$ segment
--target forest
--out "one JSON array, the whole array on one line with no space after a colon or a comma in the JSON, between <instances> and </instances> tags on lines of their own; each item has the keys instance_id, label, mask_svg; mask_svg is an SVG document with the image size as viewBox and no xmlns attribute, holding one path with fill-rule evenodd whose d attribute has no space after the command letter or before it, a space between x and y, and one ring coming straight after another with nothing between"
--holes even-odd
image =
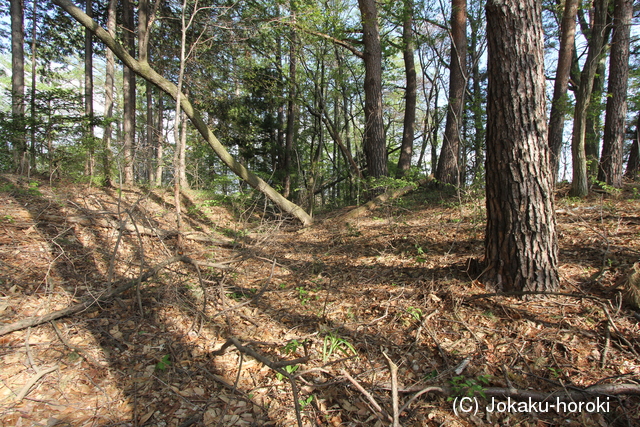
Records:
<instances>
[{"instance_id":1,"label":"forest","mask_svg":"<svg viewBox=\"0 0 640 427\"><path fill-rule=\"evenodd\" d=\"M0 0L0 258L0 421L1 425L94 426L315 426L640 425L640 2L629 0L254 0L241 2L224 0Z\"/></svg>"}]
</instances>

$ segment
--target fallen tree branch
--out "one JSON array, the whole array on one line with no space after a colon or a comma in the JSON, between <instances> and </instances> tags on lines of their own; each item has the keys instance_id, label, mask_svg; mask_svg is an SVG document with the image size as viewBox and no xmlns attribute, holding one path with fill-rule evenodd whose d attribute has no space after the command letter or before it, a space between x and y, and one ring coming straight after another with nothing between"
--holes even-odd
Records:
<instances>
[{"instance_id":1,"label":"fallen tree branch","mask_svg":"<svg viewBox=\"0 0 640 427\"><path fill-rule=\"evenodd\" d=\"M155 275L161 270L171 264L178 262L190 262L188 257L180 256L175 256L160 263L150 269L138 278L130 280L110 291L105 292L97 297L86 298L80 303L40 316L31 317L0 327L0 336L16 331L48 322L94 308L98 304L126 291L139 283L145 282Z\"/></svg>"},{"instance_id":2,"label":"fallen tree branch","mask_svg":"<svg viewBox=\"0 0 640 427\"><path fill-rule=\"evenodd\" d=\"M376 401L370 393L365 389L352 377L351 377L347 371L343 369L340 373L346 378L355 386L358 391L364 395L378 413L378 416L390 422L394 421L393 417L388 414Z\"/></svg>"},{"instance_id":3,"label":"fallen tree branch","mask_svg":"<svg viewBox=\"0 0 640 427\"><path fill-rule=\"evenodd\" d=\"M46 369L39 370L35 375L28 380L16 397L16 402L21 402L23 398L27 395L32 387L44 376L58 369L59 368L58 364L53 366Z\"/></svg>"},{"instance_id":4,"label":"fallen tree branch","mask_svg":"<svg viewBox=\"0 0 640 427\"><path fill-rule=\"evenodd\" d=\"M334 219L334 220L342 222L359 217L369 211L374 209L383 203L395 199L404 195L418 187L424 185L430 181L429 177L420 180L415 184L410 185L397 189L392 189L376 197L372 200Z\"/></svg>"},{"instance_id":5,"label":"fallen tree branch","mask_svg":"<svg viewBox=\"0 0 640 427\"><path fill-rule=\"evenodd\" d=\"M221 355L225 352L227 348L233 345L242 353L246 354L252 357L289 380L292 387L292 394L297 421L299 427L303 426L302 422L300 405L298 397L298 388L293 375L280 367L282 366L286 366L294 362L284 364L283 361L274 362L249 347L244 346L234 337L230 337L223 345L220 349L211 353L213 356Z\"/></svg>"}]
</instances>

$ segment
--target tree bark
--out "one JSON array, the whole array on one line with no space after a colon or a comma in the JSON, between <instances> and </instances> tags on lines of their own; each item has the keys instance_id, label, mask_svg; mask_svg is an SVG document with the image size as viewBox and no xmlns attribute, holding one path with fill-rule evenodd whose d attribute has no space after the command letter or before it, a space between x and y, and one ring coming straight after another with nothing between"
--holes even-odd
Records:
<instances>
[{"instance_id":1,"label":"tree bark","mask_svg":"<svg viewBox=\"0 0 640 427\"><path fill-rule=\"evenodd\" d=\"M92 32L85 28L84 75L84 91L85 113L86 124L85 135L85 141L87 148L87 156L85 170L85 174L91 177L94 175L94 132L93 123L94 119L93 96L93 43ZM86 0L86 12L89 17L93 17L93 9L92 0Z\"/></svg>"},{"instance_id":2,"label":"tree bark","mask_svg":"<svg viewBox=\"0 0 640 427\"><path fill-rule=\"evenodd\" d=\"M22 174L27 172L27 148L25 136L25 92L24 69L24 9L23 0L10 0L11 35L12 67L12 117L14 129L12 137L14 160L14 164L18 173Z\"/></svg>"},{"instance_id":3,"label":"tree bark","mask_svg":"<svg viewBox=\"0 0 640 427\"><path fill-rule=\"evenodd\" d=\"M638 180L638 174L640 171L640 146L639 142L640 138L640 114L636 120L636 129L635 136L633 142L631 146L625 174L626 177L634 180Z\"/></svg>"},{"instance_id":4,"label":"tree bark","mask_svg":"<svg viewBox=\"0 0 640 427\"><path fill-rule=\"evenodd\" d=\"M485 283L502 291L527 290L550 291L558 287L556 223L554 213L553 188L549 171L549 149L546 138L547 134L545 103L545 86L541 0L488 0L486 8L488 44L487 156L486 165L486 189L487 223L485 241L485 269L481 277Z\"/></svg>"},{"instance_id":5,"label":"tree bark","mask_svg":"<svg viewBox=\"0 0 640 427\"><path fill-rule=\"evenodd\" d=\"M572 142L572 155L573 179L570 194L576 197L585 197L588 193L588 186L587 165L585 147L585 138L587 114L590 103L594 80L600 57L603 53L604 41L608 0L594 0L594 22L590 31L589 44L587 58L581 74L579 87L576 96L576 103L574 116Z\"/></svg>"},{"instance_id":6,"label":"tree bark","mask_svg":"<svg viewBox=\"0 0 640 427\"><path fill-rule=\"evenodd\" d=\"M283 186L283 197L288 198L291 193L292 157L296 129L297 109L296 97L297 95L296 79L297 67L297 47L298 43L296 30L294 26L290 31L289 62L289 87L287 105L286 121L285 142L283 157L283 167L284 171ZM295 16L292 18L295 20Z\"/></svg>"},{"instance_id":7,"label":"tree bark","mask_svg":"<svg viewBox=\"0 0 640 427\"><path fill-rule=\"evenodd\" d=\"M115 73L115 64L114 55L110 48L106 48L106 55L105 86L105 125L103 139L102 155L103 175L104 173L103 185L109 188L112 184L112 173L111 169L112 159L111 147L112 129L111 120L113 116L114 93ZM111 37L115 38L117 0L109 0L107 8L107 30Z\"/></svg>"},{"instance_id":8,"label":"tree bark","mask_svg":"<svg viewBox=\"0 0 640 427\"><path fill-rule=\"evenodd\" d=\"M610 67L604 133L603 148L597 180L617 188L622 187L623 165L623 148L626 132L627 97L629 70L630 29L633 10L633 0L615 0L613 24L613 32L610 59Z\"/></svg>"},{"instance_id":9,"label":"tree bark","mask_svg":"<svg viewBox=\"0 0 640 427\"><path fill-rule=\"evenodd\" d=\"M134 181L134 173L133 154L135 143L135 125L136 103L136 89L135 74L125 63L123 71L123 156L123 176L124 184L129 185L133 185ZM131 56L135 56L134 26L133 5L130 0L122 0L123 14L123 19L124 33L123 38L126 48Z\"/></svg>"},{"instance_id":10,"label":"tree bark","mask_svg":"<svg viewBox=\"0 0 640 427\"><path fill-rule=\"evenodd\" d=\"M403 31L402 35L403 43L403 57L404 61L406 78L405 101L405 109L403 125L403 134L398 164L396 177L401 179L411 167L411 161L413 154L413 148L415 129L417 92L417 83L415 61L415 46L413 28L414 0L403 0Z\"/></svg>"},{"instance_id":11,"label":"tree bark","mask_svg":"<svg viewBox=\"0 0 640 427\"><path fill-rule=\"evenodd\" d=\"M29 168L30 172L37 173L36 154L36 128L37 115L36 108L37 84L37 2L34 0L32 11L32 26L31 30L32 34L31 49L31 85L30 108L31 123L30 128Z\"/></svg>"},{"instance_id":12,"label":"tree bark","mask_svg":"<svg viewBox=\"0 0 640 427\"><path fill-rule=\"evenodd\" d=\"M313 221L311 217L298 206L292 203L283 197L264 181L233 158L215 136L204 121L200 113L185 96L180 95L180 104L191 121L199 132L222 161L237 175L248 184L262 193L284 211L294 216L305 226L311 225ZM166 93L175 99L179 98L176 85L160 75L146 63L141 63L134 58L113 38L101 27L78 8L69 0L53 0L53 3L59 6L82 25L92 30L96 36L106 44L116 55L121 60L137 74L153 83Z\"/></svg>"},{"instance_id":13,"label":"tree bark","mask_svg":"<svg viewBox=\"0 0 640 427\"><path fill-rule=\"evenodd\" d=\"M164 136L163 132L164 120L164 107L163 96L159 94L156 106L156 113L157 115L155 129L155 166L154 185L158 187L162 186L162 180L164 168Z\"/></svg>"},{"instance_id":14,"label":"tree bark","mask_svg":"<svg viewBox=\"0 0 640 427\"><path fill-rule=\"evenodd\" d=\"M485 100L485 92L481 84L486 78L480 70L480 63L484 54L484 50L482 47L482 38L487 36L484 30L484 17L477 2L474 6L479 9L472 10L468 17L470 31L469 48L471 64L470 69L471 88L469 104L471 112L474 131L473 143L474 157L474 165L472 173L473 177L473 184L480 183L484 178L485 138L486 133L483 103Z\"/></svg>"},{"instance_id":15,"label":"tree bark","mask_svg":"<svg viewBox=\"0 0 640 427\"><path fill-rule=\"evenodd\" d=\"M559 162L562 150L565 118L569 105L567 95L575 41L576 18L578 7L578 0L566 0L563 15L561 27L561 35L553 97L550 116L548 136L548 143L551 151L550 156L551 164L552 182L554 186L557 181Z\"/></svg>"},{"instance_id":16,"label":"tree bark","mask_svg":"<svg viewBox=\"0 0 640 427\"><path fill-rule=\"evenodd\" d=\"M451 50L450 73L449 99L443 143L435 175L436 180L442 183L456 185L460 185L460 171L459 162L461 134L464 100L466 88L467 70L466 56L467 52L466 21L467 23L467 0L452 0L451 33Z\"/></svg>"},{"instance_id":17,"label":"tree bark","mask_svg":"<svg viewBox=\"0 0 640 427\"><path fill-rule=\"evenodd\" d=\"M382 55L376 4L375 0L358 0L362 23L364 51L363 56L365 67L365 79L364 83L365 99L365 114L364 149L369 176L375 178L383 177L388 175L387 156L383 115L382 88Z\"/></svg>"}]
</instances>

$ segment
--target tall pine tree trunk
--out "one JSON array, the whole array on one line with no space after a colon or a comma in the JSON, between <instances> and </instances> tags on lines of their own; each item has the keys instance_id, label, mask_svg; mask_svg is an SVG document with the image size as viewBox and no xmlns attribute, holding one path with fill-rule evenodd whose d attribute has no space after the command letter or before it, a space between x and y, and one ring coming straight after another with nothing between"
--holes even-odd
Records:
<instances>
[{"instance_id":1,"label":"tall pine tree trunk","mask_svg":"<svg viewBox=\"0 0 640 427\"><path fill-rule=\"evenodd\" d=\"M580 77L580 82L576 96L576 101L573 126L572 143L572 155L573 177L570 195L578 197L585 197L588 193L587 161L585 147L585 139L587 115L590 103L594 80L600 58L604 49L604 35L606 20L608 0L594 0L594 22L590 32L587 58Z\"/></svg>"},{"instance_id":2,"label":"tall pine tree trunk","mask_svg":"<svg viewBox=\"0 0 640 427\"><path fill-rule=\"evenodd\" d=\"M411 168L411 161L413 154L413 146L415 129L417 90L417 83L415 61L415 52L413 28L413 24L414 4L413 0L403 0L403 31L402 35L403 45L403 56L405 68L406 81L405 98L405 109L403 125L403 134L400 155L397 170L397 177L400 178Z\"/></svg>"},{"instance_id":3,"label":"tall pine tree trunk","mask_svg":"<svg viewBox=\"0 0 640 427\"><path fill-rule=\"evenodd\" d=\"M363 32L365 75L364 87L365 95L365 114L364 149L368 170L368 175L374 178L388 176L387 157L383 116L382 83L382 55L376 4L375 0L358 0L361 16Z\"/></svg>"},{"instance_id":4,"label":"tall pine tree trunk","mask_svg":"<svg viewBox=\"0 0 640 427\"><path fill-rule=\"evenodd\" d=\"M135 143L136 84L135 73L125 64L123 71L123 136L124 140L123 145L123 170L124 184L131 185L134 183L134 172L133 155ZM122 4L123 10L124 38L124 44L130 55L135 56L134 26L133 7L131 0L123 0Z\"/></svg>"},{"instance_id":5,"label":"tall pine tree trunk","mask_svg":"<svg viewBox=\"0 0 640 427\"><path fill-rule=\"evenodd\" d=\"M87 148L87 157L85 165L85 174L93 178L95 161L94 156L94 135L93 120L94 116L93 99L93 34L89 29L85 29L84 75L84 91L85 113L86 126L85 133L85 141ZM86 12L89 17L93 17L93 9L92 0L86 0Z\"/></svg>"},{"instance_id":6,"label":"tall pine tree trunk","mask_svg":"<svg viewBox=\"0 0 640 427\"><path fill-rule=\"evenodd\" d=\"M451 33L451 50L449 100L443 143L435 176L437 181L447 184L459 185L460 175L460 168L459 161L464 100L466 87L467 69L466 59L467 49L466 24L467 18L466 8L467 0L452 0Z\"/></svg>"},{"instance_id":7,"label":"tall pine tree trunk","mask_svg":"<svg viewBox=\"0 0 640 427\"><path fill-rule=\"evenodd\" d=\"M33 0L32 17L32 24L31 59L31 85L30 108L31 121L30 128L29 168L30 171L34 173L37 171L36 156L36 132L37 114L36 107L37 85L37 6L37 2Z\"/></svg>"},{"instance_id":8,"label":"tall pine tree trunk","mask_svg":"<svg viewBox=\"0 0 640 427\"><path fill-rule=\"evenodd\" d=\"M296 28L292 26L289 43L289 71L288 94L286 120L285 143L283 157L283 167L284 171L283 186L283 195L286 199L290 196L292 183L292 163L297 116L297 106L296 99L297 93L296 89L297 58L297 50L298 44ZM293 18L295 23L295 15Z\"/></svg>"},{"instance_id":9,"label":"tall pine tree trunk","mask_svg":"<svg viewBox=\"0 0 640 427\"><path fill-rule=\"evenodd\" d=\"M562 148L565 118L569 106L567 94L573 55L575 40L576 17L578 8L578 0L566 0L565 2L561 28L561 37L551 110L550 116L548 136L548 143L551 151L550 155L551 165L552 181L555 185L557 181L558 169Z\"/></svg>"},{"instance_id":10,"label":"tall pine tree trunk","mask_svg":"<svg viewBox=\"0 0 640 427\"><path fill-rule=\"evenodd\" d=\"M18 173L22 174L27 172L27 150L25 134L25 93L24 70L24 13L23 0L10 0L11 38L12 64L12 118L14 127L12 137L14 160L14 164Z\"/></svg>"},{"instance_id":11,"label":"tall pine tree trunk","mask_svg":"<svg viewBox=\"0 0 640 427\"><path fill-rule=\"evenodd\" d=\"M622 187L623 165L623 148L626 131L627 97L629 70L630 28L633 9L633 0L615 0L613 24L613 33L610 60L610 67L604 133L603 148L598 175L598 180L607 184L618 188Z\"/></svg>"},{"instance_id":12,"label":"tall pine tree trunk","mask_svg":"<svg viewBox=\"0 0 640 427\"><path fill-rule=\"evenodd\" d=\"M487 154L486 167L486 193L487 221L485 241L485 267L482 277L485 283L503 291L549 291L558 287L556 223L554 214L553 187L549 170L549 153L545 105L545 86L541 0L488 0L486 8L488 43Z\"/></svg>"},{"instance_id":13,"label":"tall pine tree trunk","mask_svg":"<svg viewBox=\"0 0 640 427\"><path fill-rule=\"evenodd\" d=\"M112 161L111 143L112 139L112 127L111 120L113 116L114 95L115 73L115 61L113 51L107 47L106 50L105 91L105 127L103 136L102 155L102 161L104 178L103 185L109 188L112 184L112 173L111 169ZM107 8L107 29L110 35L115 38L117 0L109 0Z\"/></svg>"}]
</instances>

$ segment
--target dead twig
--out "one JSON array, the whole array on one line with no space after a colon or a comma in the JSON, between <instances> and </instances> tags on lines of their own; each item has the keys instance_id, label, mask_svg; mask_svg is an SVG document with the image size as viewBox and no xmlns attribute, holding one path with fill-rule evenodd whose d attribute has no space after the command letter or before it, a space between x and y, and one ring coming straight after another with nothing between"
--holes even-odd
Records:
<instances>
[{"instance_id":1,"label":"dead twig","mask_svg":"<svg viewBox=\"0 0 640 427\"><path fill-rule=\"evenodd\" d=\"M289 380L292 387L292 394L297 422L299 427L303 426L302 422L301 411L298 395L298 388L293 375L280 367L282 362L274 362L249 347L243 346L236 337L230 337L220 349L210 354L215 356L223 354L227 348L233 345L242 353L249 355Z\"/></svg>"},{"instance_id":2,"label":"dead twig","mask_svg":"<svg viewBox=\"0 0 640 427\"><path fill-rule=\"evenodd\" d=\"M393 420L392 427L400 427L399 418L399 413L398 386L397 375L398 371L398 367L388 356L384 351L382 354L386 359L389 366L390 373L391 377L392 397Z\"/></svg>"},{"instance_id":3,"label":"dead twig","mask_svg":"<svg viewBox=\"0 0 640 427\"><path fill-rule=\"evenodd\" d=\"M21 402L24 398L28 394L30 390L41 378L50 373L58 369L58 365L54 365L54 366L44 369L39 370L35 375L31 377L16 396L16 401L17 403Z\"/></svg>"},{"instance_id":4,"label":"dead twig","mask_svg":"<svg viewBox=\"0 0 640 427\"><path fill-rule=\"evenodd\" d=\"M364 395L378 413L383 418L390 422L393 422L393 418L387 412L383 410L370 393L361 386L354 378L350 376L346 370L342 369L341 374L347 378L356 388L361 393Z\"/></svg>"},{"instance_id":5,"label":"dead twig","mask_svg":"<svg viewBox=\"0 0 640 427\"><path fill-rule=\"evenodd\" d=\"M50 323L56 334L60 340L65 346L79 355L87 361L91 366L98 368L105 368L98 361L89 354L79 347L71 344L63 335L54 320L48 323Z\"/></svg>"}]
</instances>

